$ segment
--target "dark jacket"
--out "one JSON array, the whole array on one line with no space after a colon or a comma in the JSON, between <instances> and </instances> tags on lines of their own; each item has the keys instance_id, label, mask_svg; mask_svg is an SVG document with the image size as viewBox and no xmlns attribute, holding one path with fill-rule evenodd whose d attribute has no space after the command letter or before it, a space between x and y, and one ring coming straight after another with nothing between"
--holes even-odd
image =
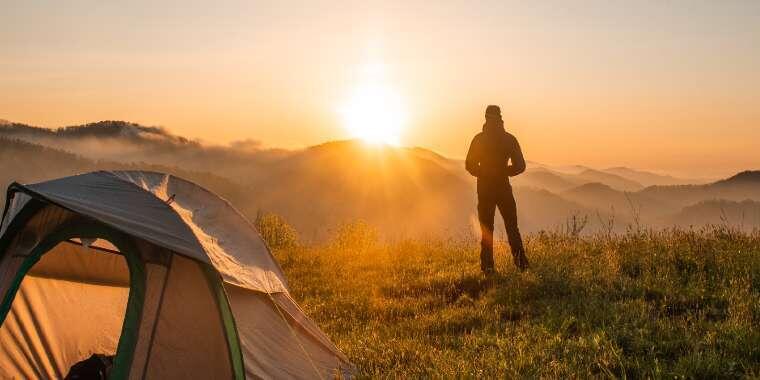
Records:
<instances>
[{"instance_id":1,"label":"dark jacket","mask_svg":"<svg viewBox=\"0 0 760 380\"><path fill-rule=\"evenodd\" d=\"M471 143L466 160L466 168L469 173L478 178L478 191L485 187L502 186L509 183L508 177L518 175L525 171L526 164L517 139L511 134L505 131L502 122L494 122L490 121L483 125L483 131L475 136Z\"/></svg>"}]
</instances>

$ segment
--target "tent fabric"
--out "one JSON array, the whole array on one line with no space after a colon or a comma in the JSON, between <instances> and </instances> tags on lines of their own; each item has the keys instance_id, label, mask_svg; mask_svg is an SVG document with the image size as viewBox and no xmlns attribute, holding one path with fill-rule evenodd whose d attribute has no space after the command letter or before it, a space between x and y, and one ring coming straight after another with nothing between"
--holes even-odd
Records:
<instances>
[{"instance_id":1,"label":"tent fabric","mask_svg":"<svg viewBox=\"0 0 760 380\"><path fill-rule=\"evenodd\" d=\"M174 256L171 263L163 296L163 300L160 304L154 335L152 339L145 376L152 379L173 378L198 378L202 379L221 378L232 378L230 356L220 314L215 304L214 295L206 280L205 275L199 263L180 256Z\"/></svg>"},{"instance_id":2,"label":"tent fabric","mask_svg":"<svg viewBox=\"0 0 760 380\"><path fill-rule=\"evenodd\" d=\"M0 379L12 372L20 377L58 377L85 353L113 353L118 349L121 362L130 363L129 378L294 378L352 377L352 365L290 297L283 272L254 227L225 200L192 183L170 175L145 171L96 172L30 185L12 184L0 229L0 294L7 305L19 275L24 276L31 252L39 252L41 244L60 231L79 224L107 227L106 237L113 229L130 253L129 269L124 258L106 239L92 242L71 235L42 256L25 276L5 320L0 319ZM124 323L109 320L103 327L93 321L78 323L79 313L68 314L63 311L97 314L92 305L105 299L110 318L117 318ZM138 308L130 294L139 285ZM135 259L139 260L139 271L130 274ZM59 296L70 303L60 307ZM238 355L242 355L242 374Z\"/></svg>"},{"instance_id":3,"label":"tent fabric","mask_svg":"<svg viewBox=\"0 0 760 380\"><path fill-rule=\"evenodd\" d=\"M21 193L16 193L11 196L7 201L8 203L2 223L0 226L0 237L4 234L7 228L9 223L13 220L20 211L28 202L31 198L29 195Z\"/></svg>"},{"instance_id":4,"label":"tent fabric","mask_svg":"<svg viewBox=\"0 0 760 380\"><path fill-rule=\"evenodd\" d=\"M181 221L166 203L147 192L135 186L125 186L125 182L111 172L100 171L91 173L62 178L21 187L60 206L102 222L127 234L135 236L204 262L209 262L206 254L186 224Z\"/></svg>"},{"instance_id":5,"label":"tent fabric","mask_svg":"<svg viewBox=\"0 0 760 380\"><path fill-rule=\"evenodd\" d=\"M0 378L62 379L73 364L89 357L94 353L115 354L121 331L129 288L83 284L62 280L49 279L27 276L20 287L12 308L0 330Z\"/></svg>"},{"instance_id":6,"label":"tent fabric","mask_svg":"<svg viewBox=\"0 0 760 380\"><path fill-rule=\"evenodd\" d=\"M131 367L129 374L129 379L143 379L148 359L148 355L151 347L153 334L155 330L155 326L158 316L159 307L164 289L164 285L168 271L166 266L155 264L146 264L146 291L137 343L135 349Z\"/></svg>"},{"instance_id":7,"label":"tent fabric","mask_svg":"<svg viewBox=\"0 0 760 380\"><path fill-rule=\"evenodd\" d=\"M343 377L350 378L351 364L318 329L314 324L299 312L288 311L277 303L291 302L273 298L282 294L270 295L233 286L225 286L238 328L245 363L246 377L251 378L320 378L327 379ZM293 318L292 313L298 320Z\"/></svg>"},{"instance_id":8,"label":"tent fabric","mask_svg":"<svg viewBox=\"0 0 760 380\"><path fill-rule=\"evenodd\" d=\"M16 274L25 260L31 253L32 249L38 244L45 235L51 233L72 219L75 215L57 206L49 206L42 209L30 218L20 231L18 231L10 242L0 261L0 295L6 295L16 277Z\"/></svg>"},{"instance_id":9,"label":"tent fabric","mask_svg":"<svg viewBox=\"0 0 760 380\"><path fill-rule=\"evenodd\" d=\"M0 329L0 378L31 378L50 379L63 378L73 364L95 353L114 355L120 337L129 291L128 280L125 287L121 282L129 273L124 258L116 255L106 256L102 253L67 243L61 243L43 256L23 280L14 300L12 307ZM95 282L81 282L69 281L75 274L86 279L97 278ZM69 266L70 262L83 264L76 268Z\"/></svg>"},{"instance_id":10,"label":"tent fabric","mask_svg":"<svg viewBox=\"0 0 760 380\"><path fill-rule=\"evenodd\" d=\"M258 233L241 214L223 199L193 183L171 175L151 172L133 171L120 171L113 174L148 191L160 199L172 199L170 206L191 230L205 251L214 267L221 273L225 282L253 290L270 293L287 291L285 276Z\"/></svg>"},{"instance_id":11,"label":"tent fabric","mask_svg":"<svg viewBox=\"0 0 760 380\"><path fill-rule=\"evenodd\" d=\"M33 266L29 273L37 277L58 279L97 285L129 287L130 283L129 273L126 266L124 256L114 253L99 251L67 242L62 242L55 247L55 249L45 254L40 261Z\"/></svg>"},{"instance_id":12,"label":"tent fabric","mask_svg":"<svg viewBox=\"0 0 760 380\"><path fill-rule=\"evenodd\" d=\"M200 261L213 264L227 282L253 290L271 293L287 291L285 277L278 265L254 228L224 200L193 183L165 174L136 171L99 171L20 187L39 195L63 207L93 218L119 230ZM173 202L166 203L173 196Z\"/></svg>"},{"instance_id":13,"label":"tent fabric","mask_svg":"<svg viewBox=\"0 0 760 380\"><path fill-rule=\"evenodd\" d=\"M318 327L312 320L307 317L303 311L291 297L288 293L278 293L269 295L270 300L275 303L282 315L286 316L286 319L297 328L297 331L313 340L320 345L322 349L328 350L333 355L340 359L342 368L346 368L349 364L348 359L334 346L330 340Z\"/></svg>"}]
</instances>

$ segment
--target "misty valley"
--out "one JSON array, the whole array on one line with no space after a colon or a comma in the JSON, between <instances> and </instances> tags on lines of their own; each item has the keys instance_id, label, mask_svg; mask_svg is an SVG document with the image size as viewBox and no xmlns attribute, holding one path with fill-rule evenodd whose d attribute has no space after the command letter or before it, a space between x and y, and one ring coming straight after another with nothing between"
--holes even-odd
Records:
<instances>
[{"instance_id":1,"label":"misty valley","mask_svg":"<svg viewBox=\"0 0 760 380\"><path fill-rule=\"evenodd\" d=\"M386 237L467 236L478 234L473 180L465 171L463 161L447 158L424 148L403 148L384 145L370 146L354 140L329 142L299 150L269 149L254 141L244 141L226 146L211 146L172 134L163 129L118 121L106 121L54 130L7 122L0 124L0 181L5 187L13 181L27 183L96 170L135 169L169 172L196 182L224 197L251 219L263 212L279 215L295 228L305 241L321 241L342 224L360 220L372 225ZM706 225L725 225L748 231L760 227L760 171L749 170L721 180L680 178L622 167L597 169L580 166L554 166L528 161L528 171L512 180L522 232L553 231L573 231L577 233L622 232L632 228L699 228Z\"/></svg>"}]
</instances>

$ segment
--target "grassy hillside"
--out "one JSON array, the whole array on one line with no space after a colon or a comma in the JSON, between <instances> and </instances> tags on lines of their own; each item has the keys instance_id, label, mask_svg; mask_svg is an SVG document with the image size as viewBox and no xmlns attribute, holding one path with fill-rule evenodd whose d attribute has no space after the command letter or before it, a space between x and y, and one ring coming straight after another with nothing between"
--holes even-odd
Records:
<instances>
[{"instance_id":1,"label":"grassy hillside","mask_svg":"<svg viewBox=\"0 0 760 380\"><path fill-rule=\"evenodd\" d=\"M371 229L361 224L341 228L328 245L307 247L277 242L276 256L283 265L295 298L349 357L362 375L376 377L576 377L731 378L760 376L760 262L760 234L743 234L724 227L697 231L636 232L621 235L599 235L581 238L559 234L538 234L526 238L533 269L518 275L508 261L503 243L497 257L499 275L488 280L478 272L477 243L471 238L380 243ZM280 235L269 228L269 239ZM287 231L287 241L292 242L292 231Z\"/></svg>"}]
</instances>

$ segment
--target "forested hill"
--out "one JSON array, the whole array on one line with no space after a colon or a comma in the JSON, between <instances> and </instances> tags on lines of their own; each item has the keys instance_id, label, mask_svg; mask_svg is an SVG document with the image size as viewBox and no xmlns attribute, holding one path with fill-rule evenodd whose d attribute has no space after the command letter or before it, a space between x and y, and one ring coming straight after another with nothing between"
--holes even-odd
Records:
<instances>
[{"instance_id":1,"label":"forested hill","mask_svg":"<svg viewBox=\"0 0 760 380\"><path fill-rule=\"evenodd\" d=\"M109 121L52 130L11 123L0 124L0 187L13 181L32 182L95 170L140 169L172 173L196 182L228 199L251 219L260 211L272 212L282 216L307 238L321 239L342 223L363 220L389 235L442 235L478 233L474 179L465 172L461 161L450 159L426 149L366 145L358 141L334 141L299 150L268 149L254 141L243 141L227 146L213 146L172 134L161 128L143 126L131 123ZM676 225L735 224L750 229L760 227L760 219L755 202L760 202L760 171L746 171L726 179L707 183L697 180L685 185L685 179L626 168L597 169L574 165L559 167L529 162L527 172L512 179L517 200L521 229L526 232L568 228L567 221L582 220L586 232L608 227L621 232L634 223L658 228Z\"/></svg>"}]
</instances>

